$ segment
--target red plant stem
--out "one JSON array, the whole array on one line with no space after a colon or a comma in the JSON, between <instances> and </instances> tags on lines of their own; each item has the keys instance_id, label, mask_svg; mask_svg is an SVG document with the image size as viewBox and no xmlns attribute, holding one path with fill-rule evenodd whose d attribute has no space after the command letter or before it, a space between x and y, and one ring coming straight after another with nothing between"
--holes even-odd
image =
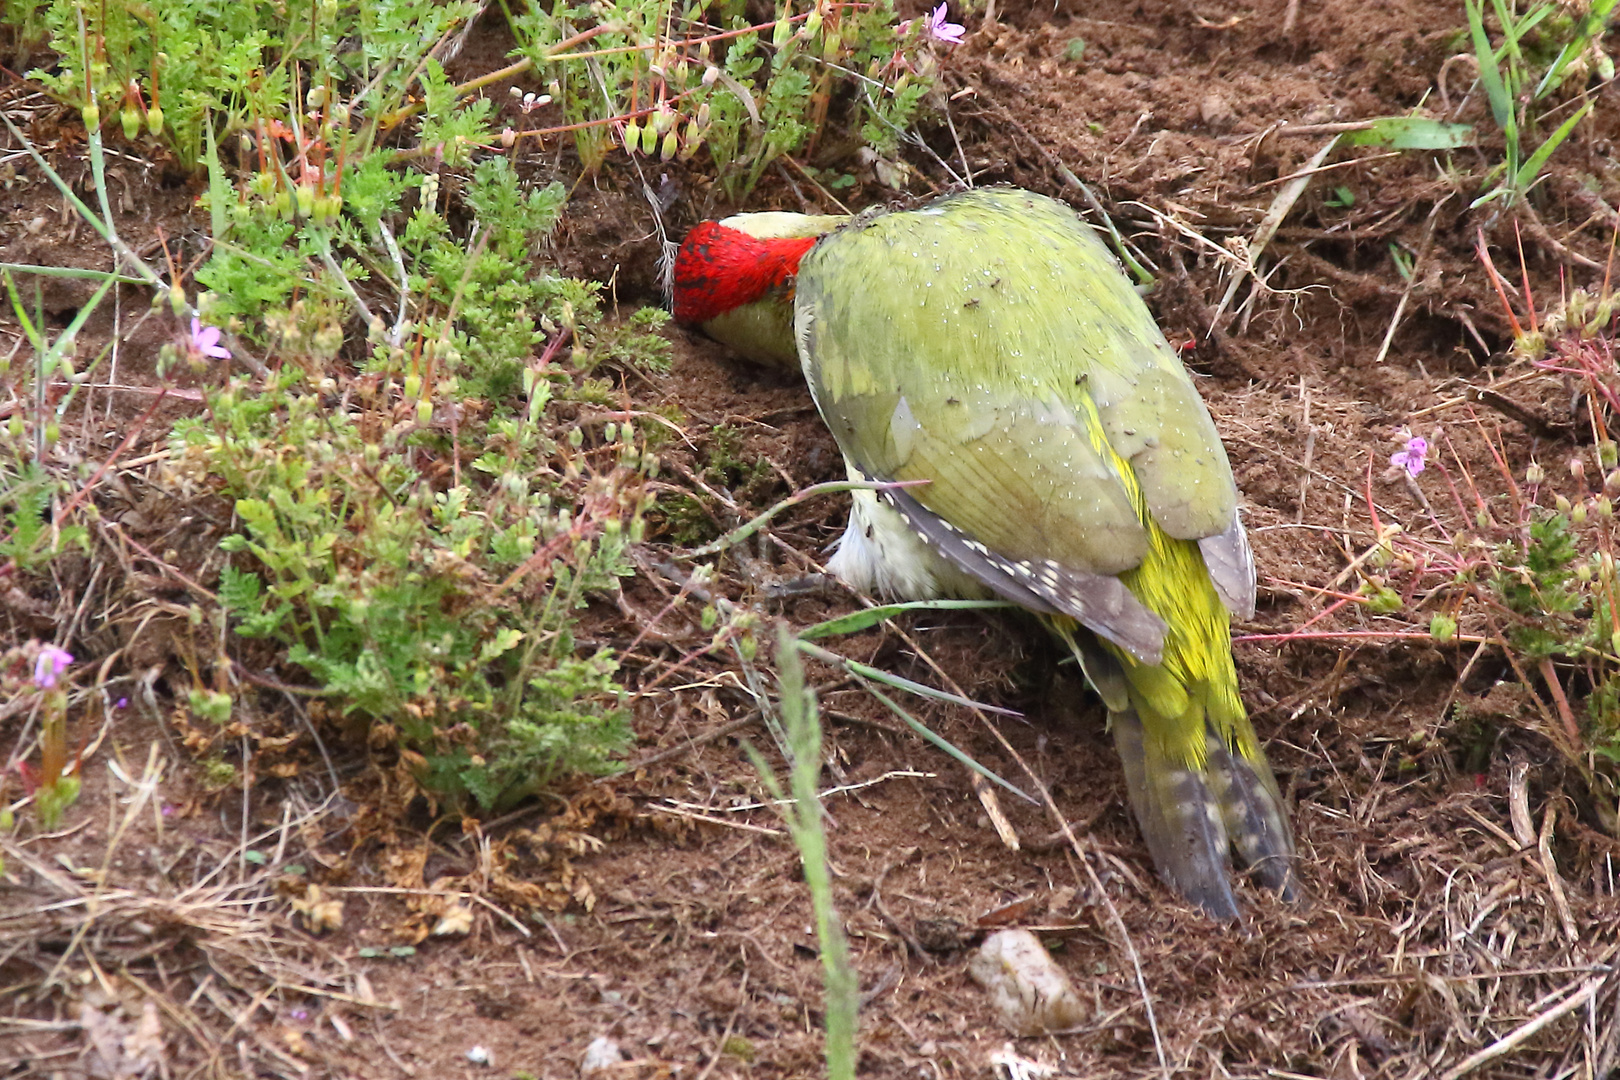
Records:
<instances>
[{"instance_id":1,"label":"red plant stem","mask_svg":"<svg viewBox=\"0 0 1620 1080\"><path fill-rule=\"evenodd\" d=\"M1374 528L1375 536L1382 537L1384 530L1378 515L1375 502L1372 495L1371 484L1374 457L1370 451L1364 486L1364 496L1368 507L1370 520Z\"/></svg>"},{"instance_id":2,"label":"red plant stem","mask_svg":"<svg viewBox=\"0 0 1620 1080\"><path fill-rule=\"evenodd\" d=\"M1318 622L1344 607L1353 601L1346 599L1336 601L1308 620L1298 629L1302 630ZM1297 630L1293 633L1298 634ZM1366 602L1358 600L1357 602Z\"/></svg>"},{"instance_id":3,"label":"red plant stem","mask_svg":"<svg viewBox=\"0 0 1620 1080\"><path fill-rule=\"evenodd\" d=\"M1470 403L1466 406L1470 416L1479 428L1489 451L1502 476L1512 498L1515 515L1520 521L1524 521L1524 503L1522 494L1510 470L1497 447L1504 445L1499 425L1495 430L1494 438L1485 432L1484 424Z\"/></svg>"},{"instance_id":4,"label":"red plant stem","mask_svg":"<svg viewBox=\"0 0 1620 1080\"><path fill-rule=\"evenodd\" d=\"M515 137L543 136L564 133L593 127L610 125L647 116L658 110L656 107L649 107L607 118L548 128L527 130L515 132ZM692 94L696 90L688 90L666 100L665 104L670 104Z\"/></svg>"},{"instance_id":5,"label":"red plant stem","mask_svg":"<svg viewBox=\"0 0 1620 1080\"><path fill-rule=\"evenodd\" d=\"M1476 227L1476 250L1481 261L1485 267L1503 305L1516 338L1523 335L1523 331L1510 304L1498 273L1489 255L1482 227Z\"/></svg>"},{"instance_id":6,"label":"red plant stem","mask_svg":"<svg viewBox=\"0 0 1620 1080\"><path fill-rule=\"evenodd\" d=\"M155 413L167 394L169 388L165 386L160 389L157 397L120 444L73 497L56 520L65 520L88 495L120 455L124 453L134 443L147 422Z\"/></svg>"},{"instance_id":7,"label":"red plant stem","mask_svg":"<svg viewBox=\"0 0 1620 1080\"><path fill-rule=\"evenodd\" d=\"M1530 321L1532 334L1539 331L1536 310L1528 277L1528 272L1522 248L1522 237L1520 233L1519 222L1515 218L1514 225L1515 239L1517 247L1521 269L1521 280L1527 305L1528 317Z\"/></svg>"},{"instance_id":8,"label":"red plant stem","mask_svg":"<svg viewBox=\"0 0 1620 1080\"><path fill-rule=\"evenodd\" d=\"M1480 494L1471 473L1464 464L1451 439L1448 432L1442 429L1442 434L1473 496L1478 511L1484 515L1486 521L1491 525L1495 525L1494 517L1490 514L1487 505Z\"/></svg>"},{"instance_id":9,"label":"red plant stem","mask_svg":"<svg viewBox=\"0 0 1620 1080\"><path fill-rule=\"evenodd\" d=\"M1543 658L1539 664L1540 671L1554 700L1556 708L1570 742L1572 751L1579 752L1581 741L1579 729L1551 658Z\"/></svg>"},{"instance_id":10,"label":"red plant stem","mask_svg":"<svg viewBox=\"0 0 1620 1080\"><path fill-rule=\"evenodd\" d=\"M1365 640L1374 641L1425 640L1440 644L1431 632L1409 631L1328 631L1305 633L1296 631L1282 634L1245 635L1232 638L1233 643L1283 642L1299 640ZM1498 638L1473 635L1457 634L1447 643L1498 644Z\"/></svg>"},{"instance_id":11,"label":"red plant stem","mask_svg":"<svg viewBox=\"0 0 1620 1080\"><path fill-rule=\"evenodd\" d=\"M39 787L51 791L63 774L66 763L65 695L58 690L48 690L46 694L40 740L41 763L40 768Z\"/></svg>"}]
</instances>

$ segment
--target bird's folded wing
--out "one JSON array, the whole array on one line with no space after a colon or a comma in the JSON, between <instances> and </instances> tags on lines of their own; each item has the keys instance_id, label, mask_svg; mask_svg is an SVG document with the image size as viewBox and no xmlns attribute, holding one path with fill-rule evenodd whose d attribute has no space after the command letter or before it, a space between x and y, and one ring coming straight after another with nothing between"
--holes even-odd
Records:
<instances>
[{"instance_id":1,"label":"bird's folded wing","mask_svg":"<svg viewBox=\"0 0 1620 1080\"><path fill-rule=\"evenodd\" d=\"M876 479L929 481L907 491L910 499L966 538L966 546L1027 581L1054 608L1112 636L1065 597L1139 565L1149 549L1143 507L1168 535L1182 539L1218 538L1208 549L1232 566L1217 575L1217 586L1241 603L1244 566L1230 529L1237 526L1235 485L1213 424L1182 366L1105 248L1066 206L1010 190L943 200L927 210L856 223L824 239L800 264L795 330L802 364L821 410L855 468ZM992 585L982 568L963 566ZM1142 640L1123 623L1120 636Z\"/></svg>"}]
</instances>

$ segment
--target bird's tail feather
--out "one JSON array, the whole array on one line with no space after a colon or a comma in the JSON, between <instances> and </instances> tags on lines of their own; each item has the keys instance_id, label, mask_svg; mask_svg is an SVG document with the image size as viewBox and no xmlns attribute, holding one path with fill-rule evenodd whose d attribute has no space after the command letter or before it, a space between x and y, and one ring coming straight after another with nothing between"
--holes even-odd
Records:
<instances>
[{"instance_id":1,"label":"bird's tail feather","mask_svg":"<svg viewBox=\"0 0 1620 1080\"><path fill-rule=\"evenodd\" d=\"M1212 731L1207 732L1208 754L1201 768L1171 759L1152 738L1144 738L1143 722L1134 708L1110 711L1110 724L1124 768L1130 802L1158 872L1168 885L1218 919L1232 920L1240 911L1228 877L1229 853L1262 884L1292 901L1297 892L1293 868L1294 847L1280 793L1264 759L1254 760L1233 754L1222 737Z\"/></svg>"},{"instance_id":2,"label":"bird's tail feather","mask_svg":"<svg viewBox=\"0 0 1620 1080\"><path fill-rule=\"evenodd\" d=\"M1142 713L1158 695L1141 693L1132 676L1148 685L1149 668L1137 667L1128 672L1120 658L1065 619L1048 617L1045 624L1071 648L1088 682L1104 701L1126 778L1130 802L1160 876L1170 887L1215 917L1232 920L1240 913L1227 871L1233 860L1262 884L1292 901L1297 896L1292 835L1282 795L1237 698L1216 709L1226 730L1219 730L1207 708L1184 708L1180 720L1162 716L1144 728Z\"/></svg>"},{"instance_id":3,"label":"bird's tail feather","mask_svg":"<svg viewBox=\"0 0 1620 1080\"><path fill-rule=\"evenodd\" d=\"M1207 731L1208 755L1206 773L1221 812L1237 861L1262 885L1279 893L1284 900L1296 900L1298 891L1294 870L1295 848L1281 792L1264 756L1251 758L1232 753L1224 740L1213 731Z\"/></svg>"},{"instance_id":4,"label":"bird's tail feather","mask_svg":"<svg viewBox=\"0 0 1620 1080\"><path fill-rule=\"evenodd\" d=\"M1144 735L1142 722L1134 708L1110 712L1110 725L1123 765L1130 802L1158 872L1167 885L1218 919L1233 920L1240 912L1227 875L1229 840L1219 801L1199 772L1171 763Z\"/></svg>"}]
</instances>

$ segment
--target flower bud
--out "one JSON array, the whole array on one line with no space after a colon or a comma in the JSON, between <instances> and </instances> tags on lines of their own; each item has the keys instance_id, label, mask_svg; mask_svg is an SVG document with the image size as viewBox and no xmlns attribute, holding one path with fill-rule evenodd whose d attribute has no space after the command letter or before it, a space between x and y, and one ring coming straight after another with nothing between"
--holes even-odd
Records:
<instances>
[{"instance_id":1,"label":"flower bud","mask_svg":"<svg viewBox=\"0 0 1620 1080\"><path fill-rule=\"evenodd\" d=\"M658 134L650 122L642 127L641 134L642 152L648 156L652 156L658 152Z\"/></svg>"},{"instance_id":2,"label":"flower bud","mask_svg":"<svg viewBox=\"0 0 1620 1080\"><path fill-rule=\"evenodd\" d=\"M1587 503L1583 501L1573 506L1570 513L1570 518L1573 524L1577 526L1584 525L1588 517Z\"/></svg>"},{"instance_id":3,"label":"flower bud","mask_svg":"<svg viewBox=\"0 0 1620 1080\"><path fill-rule=\"evenodd\" d=\"M433 402L429 399L424 398L418 401L416 407L416 419L418 424L424 426L428 425L431 421L433 413Z\"/></svg>"},{"instance_id":4,"label":"flower bud","mask_svg":"<svg viewBox=\"0 0 1620 1080\"><path fill-rule=\"evenodd\" d=\"M120 120L125 137L128 141L134 141L139 135L141 128L141 118L138 111L131 105L126 104L120 111Z\"/></svg>"},{"instance_id":5,"label":"flower bud","mask_svg":"<svg viewBox=\"0 0 1620 1080\"><path fill-rule=\"evenodd\" d=\"M695 120L689 120L681 141L682 145L679 155L682 161L688 160L695 155L703 140L703 133Z\"/></svg>"},{"instance_id":6,"label":"flower bud","mask_svg":"<svg viewBox=\"0 0 1620 1080\"><path fill-rule=\"evenodd\" d=\"M712 87L718 79L720 72L718 68L713 66L709 66L705 70L700 83L705 87Z\"/></svg>"},{"instance_id":7,"label":"flower bud","mask_svg":"<svg viewBox=\"0 0 1620 1080\"><path fill-rule=\"evenodd\" d=\"M1526 483L1530 485L1538 485L1545 480L1545 471L1538 463L1532 462L1528 467L1525 475Z\"/></svg>"},{"instance_id":8,"label":"flower bud","mask_svg":"<svg viewBox=\"0 0 1620 1080\"><path fill-rule=\"evenodd\" d=\"M312 184L308 182L297 184L294 194L296 200L298 215L302 217L309 217L313 214L314 202L314 189Z\"/></svg>"},{"instance_id":9,"label":"flower bud","mask_svg":"<svg viewBox=\"0 0 1620 1080\"><path fill-rule=\"evenodd\" d=\"M626 151L633 155L639 151L641 140L641 132L639 124L634 120L629 120L624 127L623 144Z\"/></svg>"},{"instance_id":10,"label":"flower bud","mask_svg":"<svg viewBox=\"0 0 1620 1080\"><path fill-rule=\"evenodd\" d=\"M1613 514L1613 509L1612 504L1606 496L1597 498L1595 505L1595 509L1600 518L1611 518Z\"/></svg>"},{"instance_id":11,"label":"flower bud","mask_svg":"<svg viewBox=\"0 0 1620 1080\"><path fill-rule=\"evenodd\" d=\"M661 160L667 162L674 158L679 148L679 139L676 130L671 129L664 135L660 152Z\"/></svg>"},{"instance_id":12,"label":"flower bud","mask_svg":"<svg viewBox=\"0 0 1620 1080\"><path fill-rule=\"evenodd\" d=\"M512 128L507 127L502 130L500 137L500 141L503 148L510 149L515 145L516 139L516 133Z\"/></svg>"},{"instance_id":13,"label":"flower bud","mask_svg":"<svg viewBox=\"0 0 1620 1080\"><path fill-rule=\"evenodd\" d=\"M161 135L164 125L164 116L162 108L155 104L147 111L147 125L149 133L155 137Z\"/></svg>"},{"instance_id":14,"label":"flower bud","mask_svg":"<svg viewBox=\"0 0 1620 1080\"><path fill-rule=\"evenodd\" d=\"M81 108L81 119L87 132L99 131L101 119L98 106L93 101Z\"/></svg>"},{"instance_id":15,"label":"flower bud","mask_svg":"<svg viewBox=\"0 0 1620 1080\"><path fill-rule=\"evenodd\" d=\"M774 29L772 43L774 48L781 49L791 38L793 31L792 23L789 18L784 17L778 20Z\"/></svg>"},{"instance_id":16,"label":"flower bud","mask_svg":"<svg viewBox=\"0 0 1620 1080\"><path fill-rule=\"evenodd\" d=\"M1572 478L1579 482L1584 482L1585 478L1586 472L1583 460L1579 457L1572 457L1568 464L1568 470Z\"/></svg>"},{"instance_id":17,"label":"flower bud","mask_svg":"<svg viewBox=\"0 0 1620 1080\"><path fill-rule=\"evenodd\" d=\"M1566 515L1570 513L1572 508L1569 500L1561 494L1556 494L1554 500L1555 508L1558 513Z\"/></svg>"},{"instance_id":18,"label":"flower bud","mask_svg":"<svg viewBox=\"0 0 1620 1080\"><path fill-rule=\"evenodd\" d=\"M1605 469L1612 469L1620 464L1620 449L1613 440L1603 440L1598 443L1597 447L1600 466Z\"/></svg>"},{"instance_id":19,"label":"flower bud","mask_svg":"<svg viewBox=\"0 0 1620 1080\"><path fill-rule=\"evenodd\" d=\"M1444 615L1436 615L1431 618L1430 631L1431 635L1437 642L1448 643L1455 638L1457 630L1457 623L1454 619Z\"/></svg>"}]
</instances>

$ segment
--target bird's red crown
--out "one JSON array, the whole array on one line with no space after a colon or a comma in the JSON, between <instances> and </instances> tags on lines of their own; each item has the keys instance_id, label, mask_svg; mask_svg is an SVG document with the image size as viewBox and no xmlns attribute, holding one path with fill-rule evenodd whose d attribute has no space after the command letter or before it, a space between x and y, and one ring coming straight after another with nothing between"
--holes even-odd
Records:
<instances>
[{"instance_id":1,"label":"bird's red crown","mask_svg":"<svg viewBox=\"0 0 1620 1080\"><path fill-rule=\"evenodd\" d=\"M673 291L673 313L678 322L699 324L789 286L798 269L800 259L816 242L818 237L761 239L711 220L698 225L689 232L678 253L675 265Z\"/></svg>"}]
</instances>

